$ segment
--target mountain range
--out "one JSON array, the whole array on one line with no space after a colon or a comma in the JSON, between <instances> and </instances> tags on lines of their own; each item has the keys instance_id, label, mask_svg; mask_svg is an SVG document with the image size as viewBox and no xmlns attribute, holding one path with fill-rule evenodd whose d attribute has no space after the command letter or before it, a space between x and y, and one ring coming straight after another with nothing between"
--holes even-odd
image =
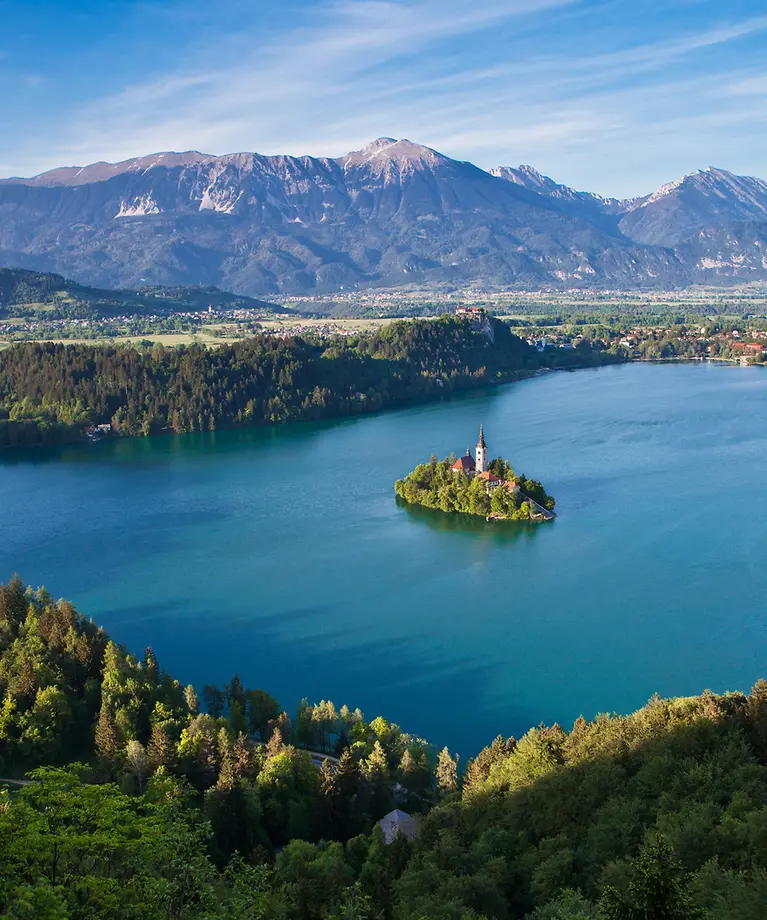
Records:
<instances>
[{"instance_id":1,"label":"mountain range","mask_svg":"<svg viewBox=\"0 0 767 920\"><path fill-rule=\"evenodd\" d=\"M243 294L310 294L372 287L427 286L637 288L740 283L767 279L767 182L713 168L696 171L642 198L618 200L571 189L526 166L483 169L406 140L379 138L360 150L338 158L267 156L250 153L213 156L196 152L162 153L117 163L61 168L30 178L0 179L0 265L61 273L87 284L126 288L154 285L213 285Z\"/></svg>"}]
</instances>

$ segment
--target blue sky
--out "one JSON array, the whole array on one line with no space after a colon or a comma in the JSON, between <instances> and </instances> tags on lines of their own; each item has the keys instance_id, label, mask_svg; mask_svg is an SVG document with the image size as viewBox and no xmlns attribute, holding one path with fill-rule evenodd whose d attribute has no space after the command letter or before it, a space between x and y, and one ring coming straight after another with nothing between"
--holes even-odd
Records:
<instances>
[{"instance_id":1,"label":"blue sky","mask_svg":"<svg viewBox=\"0 0 767 920\"><path fill-rule=\"evenodd\" d=\"M381 135L410 138L481 166L531 164L560 182L608 195L640 195L687 172L710 165L767 178L767 7L762 0L363 0L58 0L0 0L0 175L30 175L55 166L121 159L163 150L340 155Z\"/></svg>"}]
</instances>

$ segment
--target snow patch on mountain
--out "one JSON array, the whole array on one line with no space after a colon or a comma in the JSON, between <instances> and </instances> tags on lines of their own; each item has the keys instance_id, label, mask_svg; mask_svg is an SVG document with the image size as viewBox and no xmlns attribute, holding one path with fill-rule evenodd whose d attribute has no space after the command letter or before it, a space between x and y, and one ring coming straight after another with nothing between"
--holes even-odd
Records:
<instances>
[{"instance_id":1,"label":"snow patch on mountain","mask_svg":"<svg viewBox=\"0 0 767 920\"><path fill-rule=\"evenodd\" d=\"M119 212L115 215L115 219L129 217L155 215L161 213L161 209L149 192L139 196L131 201L122 200Z\"/></svg>"},{"instance_id":2,"label":"snow patch on mountain","mask_svg":"<svg viewBox=\"0 0 767 920\"><path fill-rule=\"evenodd\" d=\"M231 187L217 188L211 185L204 190L202 198L199 205L199 210L204 211L208 210L220 213L231 214L244 193Z\"/></svg>"}]
</instances>

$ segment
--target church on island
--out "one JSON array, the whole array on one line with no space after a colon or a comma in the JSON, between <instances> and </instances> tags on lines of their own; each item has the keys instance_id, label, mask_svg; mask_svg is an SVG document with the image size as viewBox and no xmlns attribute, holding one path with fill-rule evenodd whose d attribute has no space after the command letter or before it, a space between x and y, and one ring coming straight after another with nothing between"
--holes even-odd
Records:
<instances>
[{"instance_id":1,"label":"church on island","mask_svg":"<svg viewBox=\"0 0 767 920\"><path fill-rule=\"evenodd\" d=\"M420 505L446 512L482 516L487 520L548 521L556 517L553 511L555 504L553 496L548 495L540 482L515 473L509 462L500 457L490 461L488 446L481 426L474 454L470 448L459 460L452 454L442 462L433 454L430 462L420 464L404 478L395 481L395 494L409 504Z\"/></svg>"},{"instance_id":2,"label":"church on island","mask_svg":"<svg viewBox=\"0 0 767 920\"><path fill-rule=\"evenodd\" d=\"M452 466L452 470L456 472L464 472L472 478L476 477L485 481L489 489L495 488L503 484L512 492L518 491L518 485L512 481L503 481L488 469L488 450L485 439L482 425L480 425L478 442L475 449L476 458L472 456L471 450L467 449L466 454L457 460Z\"/></svg>"}]
</instances>

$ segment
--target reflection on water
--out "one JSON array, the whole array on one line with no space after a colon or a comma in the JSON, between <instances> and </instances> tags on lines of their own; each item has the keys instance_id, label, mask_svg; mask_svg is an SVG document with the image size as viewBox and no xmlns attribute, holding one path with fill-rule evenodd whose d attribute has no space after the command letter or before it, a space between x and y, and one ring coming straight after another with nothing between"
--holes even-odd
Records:
<instances>
[{"instance_id":1,"label":"reflection on water","mask_svg":"<svg viewBox=\"0 0 767 920\"><path fill-rule=\"evenodd\" d=\"M549 527L553 522L546 524L538 524L528 521L488 521L482 516L457 513L446 513L439 510L409 503L399 495L395 496L397 506L405 511L414 519L436 532L464 533L504 542L514 542L521 539L532 540L541 527Z\"/></svg>"}]
</instances>

